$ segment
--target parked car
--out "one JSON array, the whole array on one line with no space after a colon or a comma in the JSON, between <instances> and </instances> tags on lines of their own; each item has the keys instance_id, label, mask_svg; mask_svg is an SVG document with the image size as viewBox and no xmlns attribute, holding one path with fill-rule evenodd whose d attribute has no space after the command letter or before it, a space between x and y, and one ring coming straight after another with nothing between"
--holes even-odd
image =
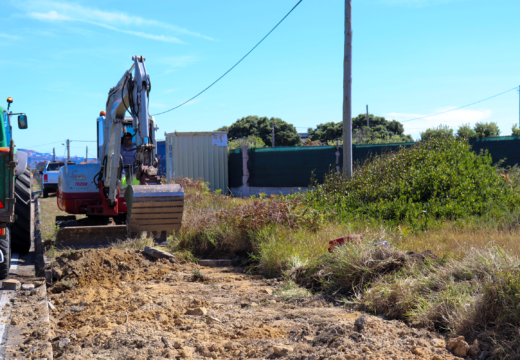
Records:
<instances>
[{"instance_id":1,"label":"parked car","mask_svg":"<svg viewBox=\"0 0 520 360\"><path fill-rule=\"evenodd\" d=\"M59 169L64 165L64 161L49 161L45 166L44 170L39 173L42 175L42 188L43 198L47 198L50 191L55 193L58 186Z\"/></svg>"}]
</instances>

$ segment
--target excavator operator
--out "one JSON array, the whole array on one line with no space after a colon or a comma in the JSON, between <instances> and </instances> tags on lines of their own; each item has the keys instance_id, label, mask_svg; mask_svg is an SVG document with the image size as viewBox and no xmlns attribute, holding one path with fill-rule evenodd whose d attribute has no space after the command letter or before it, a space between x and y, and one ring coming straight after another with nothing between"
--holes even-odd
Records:
<instances>
[{"instance_id":1,"label":"excavator operator","mask_svg":"<svg viewBox=\"0 0 520 360\"><path fill-rule=\"evenodd\" d=\"M123 167L126 179L127 185L132 183L132 178L137 172L137 167L133 164L135 164L135 159L136 151L135 144L132 143L132 135L127 133L123 136L121 150L121 155L123 159Z\"/></svg>"}]
</instances>

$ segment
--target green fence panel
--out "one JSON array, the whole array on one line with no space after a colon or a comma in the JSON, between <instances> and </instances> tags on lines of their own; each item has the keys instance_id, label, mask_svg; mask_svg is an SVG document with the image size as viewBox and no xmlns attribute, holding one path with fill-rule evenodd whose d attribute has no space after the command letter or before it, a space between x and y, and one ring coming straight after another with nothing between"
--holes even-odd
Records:
<instances>
[{"instance_id":1,"label":"green fence panel","mask_svg":"<svg viewBox=\"0 0 520 360\"><path fill-rule=\"evenodd\" d=\"M470 144L474 152L478 154L482 150L488 150L493 160L493 163L497 163L501 160L505 160L501 165L501 167L513 166L516 164L520 164L520 136L505 136L503 137L495 137L479 139L470 140Z\"/></svg>"},{"instance_id":2,"label":"green fence panel","mask_svg":"<svg viewBox=\"0 0 520 360\"><path fill-rule=\"evenodd\" d=\"M323 147L301 147L248 149L248 157L249 185L261 187L306 187L310 185L312 175L318 182L322 183L325 175L336 167L336 148L328 145ZM353 162L363 163L366 158L383 153L396 151L402 146L410 147L414 143L404 143L402 144L362 145L353 145ZM230 150L229 157L229 187L238 187L242 185L242 149ZM339 163L342 167L342 147L339 148Z\"/></svg>"},{"instance_id":3,"label":"green fence panel","mask_svg":"<svg viewBox=\"0 0 520 360\"><path fill-rule=\"evenodd\" d=\"M324 174L330 171L335 165L336 157L335 155L336 149L332 147L327 146L325 147L308 147L252 149L248 152L249 159L248 164L249 178L248 182L250 186L266 187L306 187L310 185L313 171L318 181L323 181Z\"/></svg>"},{"instance_id":4,"label":"green fence panel","mask_svg":"<svg viewBox=\"0 0 520 360\"><path fill-rule=\"evenodd\" d=\"M228 169L228 183L230 188L233 188L242 186L243 167L242 158L242 149L229 150Z\"/></svg>"},{"instance_id":5,"label":"green fence panel","mask_svg":"<svg viewBox=\"0 0 520 360\"><path fill-rule=\"evenodd\" d=\"M261 149L248 149L248 155L249 185L257 187L307 187L311 181L312 173L318 182L322 183L325 175L336 167L336 148L328 146L320 147L265 148ZM488 150L492 157L494 164L505 159L501 166L513 166L520 163L520 136L506 136L471 140L470 144L475 154L483 150ZM353 145L353 159L354 163L362 164L368 157L385 153L398 151L400 147L410 147L415 143L401 143L399 144L362 145ZM242 152L240 148L229 152L229 187L238 187L242 186ZM343 164L343 151L341 146L339 164Z\"/></svg>"}]
</instances>

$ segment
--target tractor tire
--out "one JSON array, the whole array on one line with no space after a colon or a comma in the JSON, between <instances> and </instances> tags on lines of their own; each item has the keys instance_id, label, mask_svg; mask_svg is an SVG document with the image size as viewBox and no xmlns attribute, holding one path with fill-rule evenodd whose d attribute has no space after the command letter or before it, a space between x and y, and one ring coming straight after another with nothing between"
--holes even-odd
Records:
<instances>
[{"instance_id":1,"label":"tractor tire","mask_svg":"<svg viewBox=\"0 0 520 360\"><path fill-rule=\"evenodd\" d=\"M15 199L16 197L15 210L16 220L11 226L11 243L12 251L22 253L26 253L30 250L31 244L31 228L33 224L33 216L31 208L31 195L30 168L28 167L23 174L16 177L15 182Z\"/></svg>"},{"instance_id":2,"label":"tractor tire","mask_svg":"<svg viewBox=\"0 0 520 360\"><path fill-rule=\"evenodd\" d=\"M4 239L0 239L0 252L1 250L4 257L4 262L0 264L0 280L6 279L9 274L11 257L10 234L10 230L8 226L5 230L6 232L6 238Z\"/></svg>"},{"instance_id":3,"label":"tractor tire","mask_svg":"<svg viewBox=\"0 0 520 360\"><path fill-rule=\"evenodd\" d=\"M47 189L43 189L42 192L43 199L44 198L48 198L48 191Z\"/></svg>"}]
</instances>

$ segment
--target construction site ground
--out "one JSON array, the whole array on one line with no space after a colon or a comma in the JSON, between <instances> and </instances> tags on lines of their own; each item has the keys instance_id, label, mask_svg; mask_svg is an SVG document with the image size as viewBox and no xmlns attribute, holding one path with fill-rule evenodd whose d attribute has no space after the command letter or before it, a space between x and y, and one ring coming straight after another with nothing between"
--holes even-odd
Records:
<instances>
[{"instance_id":1,"label":"construction site ground","mask_svg":"<svg viewBox=\"0 0 520 360\"><path fill-rule=\"evenodd\" d=\"M415 330L398 321L386 321L378 317L365 315L355 323L362 314L351 311L278 280L266 280L260 276L248 275L243 268L204 268L192 263L150 258L143 252L110 248L69 252L57 259L53 269L57 282L49 288L49 298L52 304L50 338L56 359L123 359L228 358L257 359L281 357L295 359L449 359L455 358L445 349L445 341L436 334L423 330Z\"/></svg>"},{"instance_id":2,"label":"construction site ground","mask_svg":"<svg viewBox=\"0 0 520 360\"><path fill-rule=\"evenodd\" d=\"M35 277L30 253L21 268L13 276L25 283L35 285L35 289L27 291L2 291L0 298L0 322L3 327L0 359L179 359L226 358L249 359L281 358L296 359L457 359L446 348L445 338L436 333L411 328L400 321L388 321L378 317L355 312L321 295L313 295L306 290L281 279L267 279L258 275L250 275L247 268L231 267L205 267L179 259L171 260L153 258L138 250L124 250L111 247L102 249L65 250L48 266L53 276L51 284Z\"/></svg>"}]
</instances>

